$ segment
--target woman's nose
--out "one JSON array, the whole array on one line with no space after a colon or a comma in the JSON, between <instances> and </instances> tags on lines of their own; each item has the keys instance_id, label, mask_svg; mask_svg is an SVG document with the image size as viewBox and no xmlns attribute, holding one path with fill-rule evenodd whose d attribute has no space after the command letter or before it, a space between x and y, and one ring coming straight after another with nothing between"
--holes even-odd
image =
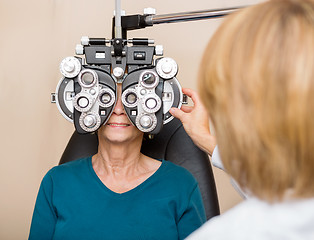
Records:
<instances>
[{"instance_id":1,"label":"woman's nose","mask_svg":"<svg viewBox=\"0 0 314 240\"><path fill-rule=\"evenodd\" d=\"M122 93L122 85L118 83L117 86L117 96L116 103L115 107L113 111L115 114L120 115L125 113L123 104L122 103L121 97Z\"/></svg>"},{"instance_id":2,"label":"woman's nose","mask_svg":"<svg viewBox=\"0 0 314 240\"><path fill-rule=\"evenodd\" d=\"M118 115L123 114L124 114L124 109L121 99L121 94L117 96L117 99L115 107L113 112Z\"/></svg>"}]
</instances>

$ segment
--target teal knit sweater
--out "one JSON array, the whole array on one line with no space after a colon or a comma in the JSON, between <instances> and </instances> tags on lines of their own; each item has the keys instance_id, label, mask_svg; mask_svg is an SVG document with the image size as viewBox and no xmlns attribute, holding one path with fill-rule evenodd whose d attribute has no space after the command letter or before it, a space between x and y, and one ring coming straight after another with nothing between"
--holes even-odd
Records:
<instances>
[{"instance_id":1,"label":"teal knit sweater","mask_svg":"<svg viewBox=\"0 0 314 240\"><path fill-rule=\"evenodd\" d=\"M121 194L113 192L104 185L93 170L91 156L52 168L45 176L42 181L37 198L29 236L29 240L43 240L47 239L62 240L96 240L100 239L117 240L148 240L152 239L165 240L183 239L203 224L206 220L205 213L198 184L192 175L186 169L164 160L158 170L149 178L140 185L129 191Z\"/></svg>"}]
</instances>

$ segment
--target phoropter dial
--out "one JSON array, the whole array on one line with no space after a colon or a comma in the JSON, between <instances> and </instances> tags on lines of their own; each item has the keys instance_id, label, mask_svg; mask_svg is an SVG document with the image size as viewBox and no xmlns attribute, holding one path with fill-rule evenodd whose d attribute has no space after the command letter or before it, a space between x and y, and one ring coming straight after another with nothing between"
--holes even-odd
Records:
<instances>
[{"instance_id":1,"label":"phoropter dial","mask_svg":"<svg viewBox=\"0 0 314 240\"><path fill-rule=\"evenodd\" d=\"M60 71L63 76L67 78L73 78L77 76L80 73L81 69L81 64L79 60L77 58L73 57L68 57L64 59L63 59L60 64Z\"/></svg>"},{"instance_id":2,"label":"phoropter dial","mask_svg":"<svg viewBox=\"0 0 314 240\"><path fill-rule=\"evenodd\" d=\"M91 132L95 131L99 128L101 123L101 119L99 115L100 114L98 114L94 112L91 112L87 113L82 113L79 119L79 123L82 129L86 131L87 132Z\"/></svg>"},{"instance_id":3,"label":"phoropter dial","mask_svg":"<svg viewBox=\"0 0 314 240\"><path fill-rule=\"evenodd\" d=\"M156 72L157 70L158 75L164 79L170 79L174 77L177 73L178 71L178 67L176 62L171 58L166 57L161 59L157 62L156 68Z\"/></svg>"},{"instance_id":4,"label":"phoropter dial","mask_svg":"<svg viewBox=\"0 0 314 240\"><path fill-rule=\"evenodd\" d=\"M145 132L149 132L156 128L157 123L157 119L155 115L156 114L141 114L136 117L136 125L140 131Z\"/></svg>"}]
</instances>

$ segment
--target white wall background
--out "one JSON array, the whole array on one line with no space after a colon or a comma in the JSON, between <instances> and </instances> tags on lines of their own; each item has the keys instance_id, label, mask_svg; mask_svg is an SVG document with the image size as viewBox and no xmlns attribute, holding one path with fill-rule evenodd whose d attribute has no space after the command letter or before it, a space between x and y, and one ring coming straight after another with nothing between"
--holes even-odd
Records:
<instances>
[{"instance_id":1,"label":"white wall background","mask_svg":"<svg viewBox=\"0 0 314 240\"><path fill-rule=\"evenodd\" d=\"M73 125L64 119L58 111L56 105L50 103L50 93L55 91L56 86L61 77L58 69L61 60L66 57L74 55L75 45L80 42L81 36L100 37L111 38L111 21L114 8L114 0L0 0L0 124L1 138L0 143L1 153L0 164L0 239L10 240L27 239L33 209L40 182L45 173L52 167L57 164L64 149L74 129ZM164 55L174 58L179 66L179 73L178 77L182 86L196 89L196 79L198 67L203 50L212 34L219 25L223 19L215 19L195 22L157 25L151 28L130 32L128 37L147 37L164 46ZM181 0L124 0L121 7L129 14L141 13L145 7L155 7L158 14L162 14L207 9L222 8L255 4L261 0L197 0L193 1ZM219 170L214 170L221 209L224 212L242 200L231 186L227 175Z\"/></svg>"}]
</instances>

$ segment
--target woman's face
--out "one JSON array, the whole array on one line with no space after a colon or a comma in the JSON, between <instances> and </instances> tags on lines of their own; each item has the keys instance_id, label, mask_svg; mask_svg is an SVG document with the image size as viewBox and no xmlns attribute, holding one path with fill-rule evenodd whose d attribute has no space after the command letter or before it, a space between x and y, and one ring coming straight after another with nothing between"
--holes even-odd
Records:
<instances>
[{"instance_id":1,"label":"woman's face","mask_svg":"<svg viewBox=\"0 0 314 240\"><path fill-rule=\"evenodd\" d=\"M120 143L125 142L132 141L139 138L142 140L143 137L143 133L136 128L129 120L124 110L124 108L121 99L121 94L122 88L121 84L117 84L117 102L112 114L107 123L100 128L98 134L103 137L107 140L113 142Z\"/></svg>"}]
</instances>

